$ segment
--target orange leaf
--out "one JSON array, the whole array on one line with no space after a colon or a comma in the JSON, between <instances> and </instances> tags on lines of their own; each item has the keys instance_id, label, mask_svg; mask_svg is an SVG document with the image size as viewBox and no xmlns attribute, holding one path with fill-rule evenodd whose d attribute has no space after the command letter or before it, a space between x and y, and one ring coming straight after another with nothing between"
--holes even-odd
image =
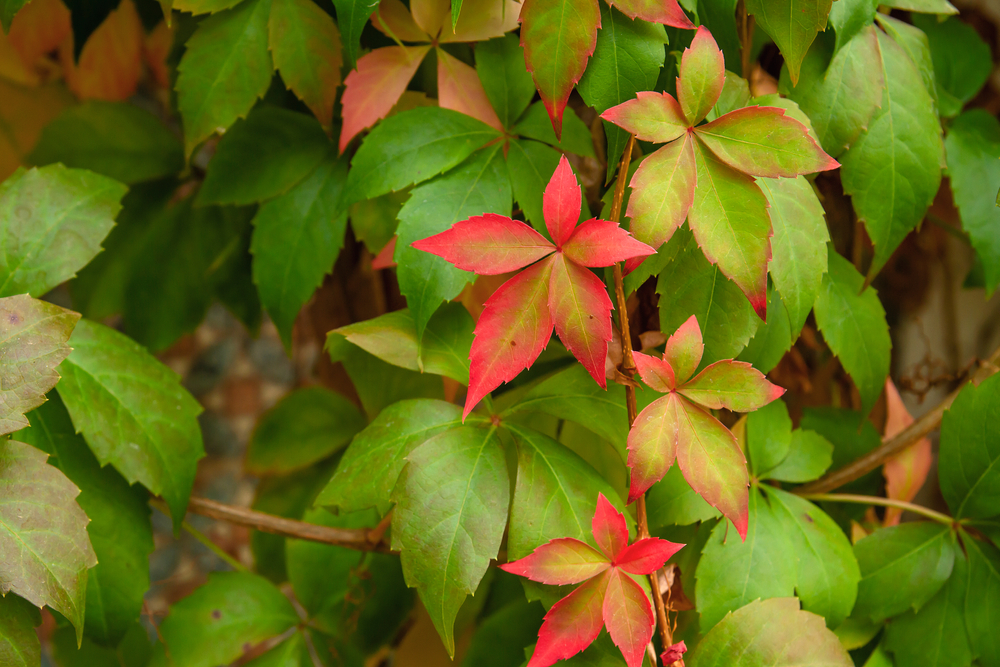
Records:
<instances>
[{"instance_id":1,"label":"orange leaf","mask_svg":"<svg viewBox=\"0 0 1000 667\"><path fill-rule=\"evenodd\" d=\"M66 107L73 103L73 98L62 84L51 84L35 88L25 88L0 79L0 167L0 180L5 179L20 165L23 159L34 147L40 135L42 129Z\"/></svg>"},{"instance_id":2,"label":"orange leaf","mask_svg":"<svg viewBox=\"0 0 1000 667\"><path fill-rule=\"evenodd\" d=\"M475 69L453 57L441 49L437 49L438 63L438 84L439 106L463 113L479 120L503 133L504 129L487 96Z\"/></svg>"},{"instance_id":3,"label":"orange leaf","mask_svg":"<svg viewBox=\"0 0 1000 667\"><path fill-rule=\"evenodd\" d=\"M22 59L21 55L4 32L0 29L0 77L19 84L31 86L37 85L39 81L38 74L28 67Z\"/></svg>"},{"instance_id":4,"label":"orange leaf","mask_svg":"<svg viewBox=\"0 0 1000 667\"><path fill-rule=\"evenodd\" d=\"M60 45L72 32L70 13L61 0L32 0L18 12L12 22L9 36L10 42L21 55L25 65L32 68L42 56L56 50Z\"/></svg>"},{"instance_id":5,"label":"orange leaf","mask_svg":"<svg viewBox=\"0 0 1000 667\"><path fill-rule=\"evenodd\" d=\"M161 21L145 38L143 44L143 59L150 71L151 75L157 86L163 89L170 89L170 73L166 62L173 45L174 30L167 25L165 21Z\"/></svg>"},{"instance_id":6,"label":"orange leaf","mask_svg":"<svg viewBox=\"0 0 1000 667\"><path fill-rule=\"evenodd\" d=\"M398 0L382 0L377 11L371 18L373 26L388 36L401 41L422 42L428 42L432 39L416 24L409 10Z\"/></svg>"},{"instance_id":7,"label":"orange leaf","mask_svg":"<svg viewBox=\"0 0 1000 667\"><path fill-rule=\"evenodd\" d=\"M111 12L92 34L84 45L77 63L73 63L73 43L71 38L60 45L60 56L69 88L81 99L99 99L113 101L125 100L135 92L142 72L142 54L144 33L140 19L132 0L121 0L118 8Z\"/></svg>"},{"instance_id":8,"label":"orange leaf","mask_svg":"<svg viewBox=\"0 0 1000 667\"><path fill-rule=\"evenodd\" d=\"M442 43L457 42L482 41L498 37L517 28L522 3L511 0L464 0L457 24L452 31L450 12L447 12L445 20L440 29L440 39Z\"/></svg>"},{"instance_id":9,"label":"orange leaf","mask_svg":"<svg viewBox=\"0 0 1000 667\"><path fill-rule=\"evenodd\" d=\"M883 469L883 474L886 480L887 498L908 501L913 499L926 480L932 462L931 443L926 437L919 441L885 463ZM884 435L889 439L906 429L914 420L907 410L894 384L887 377L886 384L887 416ZM883 523L886 526L898 525L903 510L889 507L886 511Z\"/></svg>"}]
</instances>

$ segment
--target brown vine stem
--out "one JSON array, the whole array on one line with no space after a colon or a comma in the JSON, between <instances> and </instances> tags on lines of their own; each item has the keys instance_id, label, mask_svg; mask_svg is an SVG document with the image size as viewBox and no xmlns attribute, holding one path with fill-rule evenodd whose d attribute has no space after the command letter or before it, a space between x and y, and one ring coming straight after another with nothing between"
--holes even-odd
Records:
<instances>
[{"instance_id":1,"label":"brown vine stem","mask_svg":"<svg viewBox=\"0 0 1000 667\"><path fill-rule=\"evenodd\" d=\"M797 488L793 493L803 496L826 493L859 478L883 464L924 437L940 425L944 413L952 404L964 386L964 384L952 392L939 404L915 421L903 431L894 437L883 440L881 445L867 454L838 469L827 474L815 481ZM971 376L970 380L977 385L1000 370L997 366L1000 361L1000 347L989 356Z\"/></svg>"},{"instance_id":2,"label":"brown vine stem","mask_svg":"<svg viewBox=\"0 0 1000 667\"><path fill-rule=\"evenodd\" d=\"M622 267L620 263L616 263L613 268L614 276L614 285L623 355L622 372L630 380L634 378L636 368L633 354L627 308L627 302L624 287ZM630 134L619 167L611 211L611 221L620 223L622 206L631 156L635 142L635 136ZM657 618L657 624L664 649L673 644L672 634L659 584L659 570L649 576ZM637 509L638 539L650 537L648 526L644 494L637 499ZM637 416L637 408L635 386L625 383L627 410L630 430Z\"/></svg>"}]
</instances>

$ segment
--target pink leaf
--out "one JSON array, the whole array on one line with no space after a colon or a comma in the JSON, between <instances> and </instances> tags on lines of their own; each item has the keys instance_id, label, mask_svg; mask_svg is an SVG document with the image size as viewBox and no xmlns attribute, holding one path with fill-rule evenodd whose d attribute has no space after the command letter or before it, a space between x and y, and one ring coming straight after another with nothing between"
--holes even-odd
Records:
<instances>
[{"instance_id":1,"label":"pink leaf","mask_svg":"<svg viewBox=\"0 0 1000 667\"><path fill-rule=\"evenodd\" d=\"M606 388L605 363L608 342L612 337L610 314L612 305L603 282L593 273L569 260L561 253L556 253L553 261L548 298L553 323L561 341L583 365L602 388Z\"/></svg>"},{"instance_id":2,"label":"pink leaf","mask_svg":"<svg viewBox=\"0 0 1000 667\"><path fill-rule=\"evenodd\" d=\"M668 667L683 658L683 654L686 653L687 649L685 642L681 641L670 646L660 656L662 663Z\"/></svg>"},{"instance_id":3,"label":"pink leaf","mask_svg":"<svg viewBox=\"0 0 1000 667\"><path fill-rule=\"evenodd\" d=\"M603 613L604 623L612 640L621 651L628 667L641 667L646 647L652 637L654 620L650 602L642 588L626 574L613 570L610 576L603 604Z\"/></svg>"},{"instance_id":4,"label":"pink leaf","mask_svg":"<svg viewBox=\"0 0 1000 667\"><path fill-rule=\"evenodd\" d=\"M652 91L642 91L637 93L636 99L626 101L605 111L601 117L635 135L637 139L657 143L667 143L683 135L689 126L676 99L667 92L659 93Z\"/></svg>"},{"instance_id":5,"label":"pink leaf","mask_svg":"<svg viewBox=\"0 0 1000 667\"><path fill-rule=\"evenodd\" d=\"M549 259L536 263L502 285L486 302L476 327L470 354L470 383L463 415L463 420L480 400L503 382L511 381L521 370L531 365L548 343L553 327L549 304L549 282L553 261Z\"/></svg>"},{"instance_id":6,"label":"pink leaf","mask_svg":"<svg viewBox=\"0 0 1000 667\"><path fill-rule=\"evenodd\" d=\"M565 155L563 155L543 193L543 213L548 231L557 247L561 247L571 236L580 216L582 196L579 183Z\"/></svg>"},{"instance_id":7,"label":"pink leaf","mask_svg":"<svg viewBox=\"0 0 1000 667\"><path fill-rule=\"evenodd\" d=\"M566 659L585 649L597 638L603 625L602 604L610 577L610 570L584 583L570 594L553 605L546 615L539 632L537 644L527 667L548 667L558 661Z\"/></svg>"},{"instance_id":8,"label":"pink leaf","mask_svg":"<svg viewBox=\"0 0 1000 667\"><path fill-rule=\"evenodd\" d=\"M628 456L627 463L630 470L630 485L628 503L633 502L649 489L652 485L664 477L676 458L679 430L678 404L681 399L672 392L666 396L659 398L640 412L628 435Z\"/></svg>"},{"instance_id":9,"label":"pink leaf","mask_svg":"<svg viewBox=\"0 0 1000 667\"><path fill-rule=\"evenodd\" d=\"M417 25L408 9L398 0L381 0L378 10L371 18L373 26L388 36L402 41L421 42L431 42L431 37Z\"/></svg>"},{"instance_id":10,"label":"pink leaf","mask_svg":"<svg viewBox=\"0 0 1000 667\"><path fill-rule=\"evenodd\" d=\"M676 385L674 372L670 364L666 361L657 357L634 351L633 356L641 379L651 388L658 392L665 393L672 391Z\"/></svg>"},{"instance_id":11,"label":"pink leaf","mask_svg":"<svg viewBox=\"0 0 1000 667\"><path fill-rule=\"evenodd\" d=\"M925 437L887 461L883 467L883 474L886 480L886 494L888 498L910 502L926 481L932 462L931 442ZM914 421L905 406L894 384L888 377L886 383L887 415L884 434L886 438L891 438L900 433ZM901 509L891 507L886 509L883 525L891 526L899 524L902 513Z\"/></svg>"},{"instance_id":12,"label":"pink leaf","mask_svg":"<svg viewBox=\"0 0 1000 667\"><path fill-rule=\"evenodd\" d=\"M695 197L696 173L693 138L686 134L682 139L663 146L641 162L630 183L632 190L626 213L631 220L630 230L634 237L657 249L669 239L687 216Z\"/></svg>"},{"instance_id":13,"label":"pink leaf","mask_svg":"<svg viewBox=\"0 0 1000 667\"><path fill-rule=\"evenodd\" d=\"M755 176L772 178L789 177L834 169L840 166L838 162L825 153L809 134L807 128L798 121L786 115L783 109L772 107L745 107L728 113L705 125L698 127L694 130L703 143L721 160L736 170Z\"/></svg>"},{"instance_id":14,"label":"pink leaf","mask_svg":"<svg viewBox=\"0 0 1000 667\"><path fill-rule=\"evenodd\" d=\"M710 365L677 390L695 403L711 409L724 409L744 413L753 411L775 400L784 394L785 390L769 382L760 371L753 368L750 363L731 360L721 360Z\"/></svg>"},{"instance_id":15,"label":"pink leaf","mask_svg":"<svg viewBox=\"0 0 1000 667\"><path fill-rule=\"evenodd\" d=\"M690 46L683 52L677 87L679 103L689 126L694 126L705 117L715 104L721 94L725 76L724 56L708 29L703 26L699 26Z\"/></svg>"},{"instance_id":16,"label":"pink leaf","mask_svg":"<svg viewBox=\"0 0 1000 667\"><path fill-rule=\"evenodd\" d=\"M453 57L439 47L436 51L438 59L438 90L439 106L460 112L477 119L502 132L504 129L487 96L475 69Z\"/></svg>"},{"instance_id":17,"label":"pink leaf","mask_svg":"<svg viewBox=\"0 0 1000 667\"><path fill-rule=\"evenodd\" d=\"M592 522L592 533L598 546L602 550L609 560L614 560L626 546L628 542L628 528L624 517L607 499L603 493L599 493L596 507Z\"/></svg>"},{"instance_id":18,"label":"pink leaf","mask_svg":"<svg viewBox=\"0 0 1000 667\"><path fill-rule=\"evenodd\" d=\"M693 25L676 0L613 0L610 4L632 19L639 18L646 21L664 24L670 26L683 29L694 29Z\"/></svg>"},{"instance_id":19,"label":"pink leaf","mask_svg":"<svg viewBox=\"0 0 1000 667\"><path fill-rule=\"evenodd\" d=\"M338 148L342 153L355 135L387 115L404 91L429 49L430 45L410 47L391 46L376 49L358 59L357 69L350 72L345 81L345 88L342 98L342 113L343 121Z\"/></svg>"},{"instance_id":20,"label":"pink leaf","mask_svg":"<svg viewBox=\"0 0 1000 667\"><path fill-rule=\"evenodd\" d=\"M677 460L686 480L695 491L732 521L742 539L746 538L749 516L749 476L744 455L732 433L716 419L700 408L682 398L678 398L677 409L678 436L677 443Z\"/></svg>"},{"instance_id":21,"label":"pink leaf","mask_svg":"<svg viewBox=\"0 0 1000 667\"><path fill-rule=\"evenodd\" d=\"M497 275L517 270L546 256L555 250L551 243L527 224L496 214L487 213L456 223L446 231L413 243L412 247L439 256L461 269L475 272L481 275Z\"/></svg>"},{"instance_id":22,"label":"pink leaf","mask_svg":"<svg viewBox=\"0 0 1000 667\"><path fill-rule=\"evenodd\" d=\"M664 360L668 362L676 374L676 380L680 385L687 381L701 362L704 349L702 334L696 316L692 315L670 336L666 344L664 355Z\"/></svg>"},{"instance_id":23,"label":"pink leaf","mask_svg":"<svg viewBox=\"0 0 1000 667\"><path fill-rule=\"evenodd\" d=\"M665 562L686 545L671 542L657 538L644 538L627 547L619 555L615 565L625 571L637 575L648 575L661 568Z\"/></svg>"},{"instance_id":24,"label":"pink leaf","mask_svg":"<svg viewBox=\"0 0 1000 667\"><path fill-rule=\"evenodd\" d=\"M610 567L607 557L586 543L573 538L559 538L537 547L532 554L513 562L499 565L504 571L549 585L564 585L575 584L594 577Z\"/></svg>"},{"instance_id":25,"label":"pink leaf","mask_svg":"<svg viewBox=\"0 0 1000 667\"><path fill-rule=\"evenodd\" d=\"M589 267L605 267L635 257L644 257L655 253L654 249L635 239L617 223L598 219L591 219L580 224L564 244L562 250L568 258L581 265Z\"/></svg>"}]
</instances>

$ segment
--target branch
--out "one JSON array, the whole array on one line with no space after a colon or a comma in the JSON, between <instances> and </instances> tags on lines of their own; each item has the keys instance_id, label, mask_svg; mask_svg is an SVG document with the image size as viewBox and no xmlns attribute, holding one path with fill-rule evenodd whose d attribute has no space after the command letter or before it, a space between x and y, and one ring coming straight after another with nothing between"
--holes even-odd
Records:
<instances>
[{"instance_id":1,"label":"branch","mask_svg":"<svg viewBox=\"0 0 1000 667\"><path fill-rule=\"evenodd\" d=\"M874 470L924 437L939 426L944 413L952 404L965 385L964 384L952 392L939 404L915 421L902 432L891 438L884 438L881 445L867 454L838 469L827 474L815 481L797 488L794 493L802 496L827 492L853 481ZM970 381L977 385L998 371L997 363L1000 362L1000 347L977 369Z\"/></svg>"}]
</instances>

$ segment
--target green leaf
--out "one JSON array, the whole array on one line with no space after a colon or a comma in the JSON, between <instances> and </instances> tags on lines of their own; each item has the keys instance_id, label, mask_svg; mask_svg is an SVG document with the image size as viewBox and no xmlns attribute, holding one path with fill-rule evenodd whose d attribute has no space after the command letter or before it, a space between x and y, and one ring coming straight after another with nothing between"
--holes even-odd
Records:
<instances>
[{"instance_id":1,"label":"green leaf","mask_svg":"<svg viewBox=\"0 0 1000 667\"><path fill-rule=\"evenodd\" d=\"M375 198L354 203L349 207L349 216L352 230L357 238L364 243L369 252L376 254L385 248L394 235L397 227L397 217L402 205L409 196L409 192L405 190L399 192L386 194Z\"/></svg>"},{"instance_id":2,"label":"green leaf","mask_svg":"<svg viewBox=\"0 0 1000 667\"><path fill-rule=\"evenodd\" d=\"M965 626L965 605L968 597L978 597L984 592L967 590L968 564L964 555L959 550L955 555L953 575L919 611L911 611L891 621L886 628L883 643L885 649L892 653L898 665L926 665L930 667L969 667L973 659Z\"/></svg>"},{"instance_id":3,"label":"green leaf","mask_svg":"<svg viewBox=\"0 0 1000 667\"><path fill-rule=\"evenodd\" d=\"M509 34L502 37L478 43L475 50L475 66L487 96L499 119L504 128L511 128L530 103L535 93L535 86L525 66L524 54L516 35Z\"/></svg>"},{"instance_id":4,"label":"green leaf","mask_svg":"<svg viewBox=\"0 0 1000 667\"><path fill-rule=\"evenodd\" d=\"M136 183L175 174L184 168L183 146L174 134L153 114L131 104L90 100L79 106L70 107L45 127L39 140L29 158L30 162L38 166L59 162L70 168L88 169L125 183Z\"/></svg>"},{"instance_id":5,"label":"green leaf","mask_svg":"<svg viewBox=\"0 0 1000 667\"><path fill-rule=\"evenodd\" d=\"M666 31L662 25L629 18L617 10L601 4L601 28L598 33L596 50L577 88L583 100L599 114L614 106L635 98L639 91L653 90L665 59ZM607 143L608 182L617 169L628 138L627 132L612 123L604 121L603 125Z\"/></svg>"},{"instance_id":6,"label":"green leaf","mask_svg":"<svg viewBox=\"0 0 1000 667\"><path fill-rule=\"evenodd\" d=\"M249 662L243 664L247 667L312 667L313 664L305 634L299 630L270 650Z\"/></svg>"},{"instance_id":7,"label":"green leaf","mask_svg":"<svg viewBox=\"0 0 1000 667\"><path fill-rule=\"evenodd\" d=\"M796 598L786 597L753 602L728 616L701 640L693 654L685 657L690 667L813 667L851 667L853 662L834 634L827 629L821 617L800 610Z\"/></svg>"},{"instance_id":8,"label":"green leaf","mask_svg":"<svg viewBox=\"0 0 1000 667\"><path fill-rule=\"evenodd\" d=\"M875 255L869 274L873 275L881 268L905 236L920 222L938 190L941 178L940 165L943 151L939 121L934 109L934 102L923 83L916 65L893 39L880 32L877 36L881 55L879 63L886 85L881 108L872 118L867 130L841 158L844 191L851 196L858 218L863 221L875 247Z\"/></svg>"},{"instance_id":9,"label":"green leaf","mask_svg":"<svg viewBox=\"0 0 1000 667\"><path fill-rule=\"evenodd\" d=\"M520 667L524 662L525 648L537 641L537 632L542 622L545 611L541 603L514 600L492 614L478 626L462 661L462 667Z\"/></svg>"},{"instance_id":10,"label":"green leaf","mask_svg":"<svg viewBox=\"0 0 1000 667\"><path fill-rule=\"evenodd\" d=\"M723 51L727 70L742 75L746 75L742 72L741 53L741 44L734 18L737 4L737 0L697 0L697 12L699 21L708 28L719 47ZM677 57L678 65L681 57ZM681 49L671 48L672 51Z\"/></svg>"},{"instance_id":11,"label":"green leaf","mask_svg":"<svg viewBox=\"0 0 1000 667\"><path fill-rule=\"evenodd\" d=\"M48 463L60 469L80 490L77 501L91 521L86 528L99 564L88 571L85 624L84 629L88 638L104 646L115 647L139 619L144 597L149 588L149 557L154 547L146 492L139 488L133 488L112 467L101 467L82 437L78 435L58 394L53 394L48 402L32 413L32 427L20 432L16 437L50 454Z\"/></svg>"},{"instance_id":12,"label":"green leaf","mask_svg":"<svg viewBox=\"0 0 1000 667\"><path fill-rule=\"evenodd\" d=\"M414 189L399 213L398 239L395 254L400 291L406 296L410 312L414 318L418 339L422 337L430 318L443 302L455 298L473 277L471 273L458 269L443 259L411 247L411 243L444 231L456 222L485 213L510 215L512 204L511 185L501 146L497 145L478 152L456 169ZM356 173L357 166L350 173Z\"/></svg>"},{"instance_id":13,"label":"green leaf","mask_svg":"<svg viewBox=\"0 0 1000 667\"><path fill-rule=\"evenodd\" d=\"M0 298L0 386L0 433L7 434L28 426L29 420L23 415L45 402L45 394L61 379L55 369L72 350L67 343L80 315L49 303L34 299L26 295Z\"/></svg>"},{"instance_id":14,"label":"green leaf","mask_svg":"<svg viewBox=\"0 0 1000 667\"><path fill-rule=\"evenodd\" d=\"M89 519L76 501L79 490L62 472L46 464L47 455L31 446L11 440L0 443L0 583L0 592L5 596L12 592L39 607L48 606L64 615L76 628L77 642L81 641L84 627L84 610L87 582L87 569L98 563L85 528Z\"/></svg>"},{"instance_id":15,"label":"green leaf","mask_svg":"<svg viewBox=\"0 0 1000 667\"><path fill-rule=\"evenodd\" d=\"M282 474L311 465L335 453L348 444L355 435L365 427L367 421L354 404L339 394L319 386L295 389L280 400L277 404L261 416L250 439L245 460L246 469L253 474Z\"/></svg>"},{"instance_id":16,"label":"green leaf","mask_svg":"<svg viewBox=\"0 0 1000 667\"><path fill-rule=\"evenodd\" d=\"M555 149L537 141L513 139L509 143L506 158L508 165L513 197L522 210L527 221L533 225L542 235L547 235L543 212L543 191L559 163L560 153Z\"/></svg>"},{"instance_id":17,"label":"green leaf","mask_svg":"<svg viewBox=\"0 0 1000 667\"><path fill-rule=\"evenodd\" d=\"M790 71L793 83L797 83L802 61L818 32L826 29L827 18L833 4L833 0L748 0L746 8L748 13L754 15L757 25L774 39Z\"/></svg>"},{"instance_id":18,"label":"green leaf","mask_svg":"<svg viewBox=\"0 0 1000 667\"><path fill-rule=\"evenodd\" d=\"M454 655L453 625L458 611L468 595L474 593L491 560L496 557L507 522L509 483L504 451L494 428L472 428L467 426L452 429L434 436L408 454L407 464L393 493L396 504L392 528L392 548L399 550L407 585L416 588L450 656Z\"/></svg>"},{"instance_id":19,"label":"green leaf","mask_svg":"<svg viewBox=\"0 0 1000 667\"><path fill-rule=\"evenodd\" d=\"M101 242L112 228L126 190L123 185L106 177L83 170L68 169L59 164L27 170L19 169L0 184L0 296L28 293L39 297L73 276L101 251Z\"/></svg>"},{"instance_id":20,"label":"green leaf","mask_svg":"<svg viewBox=\"0 0 1000 667\"><path fill-rule=\"evenodd\" d=\"M299 619L292 605L279 589L263 578L249 573L226 572L211 574L207 583L171 607L170 613L159 626L159 632L165 642L170 658L157 661L155 656L152 665L184 665L188 667L211 667L230 663L242 655L246 646L252 646L283 633L297 624Z\"/></svg>"},{"instance_id":21,"label":"green leaf","mask_svg":"<svg viewBox=\"0 0 1000 667\"><path fill-rule=\"evenodd\" d=\"M943 117L954 117L960 113L964 104L972 99L985 84L992 70L992 57L990 48L982 39L973 27L953 16L942 22L936 18L917 14L912 17L915 26L925 33L929 43L934 70L937 95Z\"/></svg>"},{"instance_id":22,"label":"green leaf","mask_svg":"<svg viewBox=\"0 0 1000 667\"><path fill-rule=\"evenodd\" d=\"M850 41L859 32L865 27L873 24L878 2L871 0L838 0L831 5L828 21L836 33L836 46L837 50Z\"/></svg>"},{"instance_id":23,"label":"green leaf","mask_svg":"<svg viewBox=\"0 0 1000 667\"><path fill-rule=\"evenodd\" d=\"M995 632L997 615L1000 611L1000 550L988 543L963 536L962 540L968 559L968 581L963 613L971 650L979 659L981 665L996 665L1000 660L1000 635Z\"/></svg>"},{"instance_id":24,"label":"green leaf","mask_svg":"<svg viewBox=\"0 0 1000 667\"><path fill-rule=\"evenodd\" d=\"M942 495L956 518L989 518L1000 515L1000 507L997 503L1000 498L1000 438L997 434L1000 427L1000 376L992 376L977 387L971 384L966 385L944 415L942 421L938 470Z\"/></svg>"},{"instance_id":25,"label":"green leaf","mask_svg":"<svg viewBox=\"0 0 1000 667\"><path fill-rule=\"evenodd\" d=\"M777 466L766 473L766 478L781 481L795 483L803 483L820 477L830 466L832 462L833 445L825 438L814 431L798 429L792 432L788 454Z\"/></svg>"},{"instance_id":26,"label":"green leaf","mask_svg":"<svg viewBox=\"0 0 1000 667\"><path fill-rule=\"evenodd\" d=\"M746 444L751 474L759 478L772 470L786 458L790 450L792 434L792 424L785 401L778 399L747 415L746 428Z\"/></svg>"},{"instance_id":27,"label":"green leaf","mask_svg":"<svg viewBox=\"0 0 1000 667\"><path fill-rule=\"evenodd\" d=\"M646 498L649 526L654 529L672 525L688 525L698 522L720 517L721 513L695 492L684 478L679 466L673 464L664 477L650 488L646 494Z\"/></svg>"},{"instance_id":28,"label":"green leaf","mask_svg":"<svg viewBox=\"0 0 1000 667\"><path fill-rule=\"evenodd\" d=\"M335 151L328 145L326 156L312 172L285 194L269 201L261 206L253 220L254 230L250 249L253 254L253 278L258 287L262 302L275 324L287 350L291 349L293 325L302 307L321 284L325 275L331 271L344 242L347 212L343 202L348 163L346 158L338 158Z\"/></svg>"},{"instance_id":29,"label":"green leaf","mask_svg":"<svg viewBox=\"0 0 1000 667\"><path fill-rule=\"evenodd\" d=\"M474 322L465 307L457 303L449 303L437 311L429 322L419 346L414 319L407 309L387 313L375 318L336 329L329 335L338 334L348 341L390 364L411 370L446 376L467 386L469 378L469 353L473 337Z\"/></svg>"},{"instance_id":30,"label":"green leaf","mask_svg":"<svg viewBox=\"0 0 1000 667\"><path fill-rule=\"evenodd\" d=\"M827 254L826 245L829 240L829 233L825 222L824 211L809 181L802 176L791 179L757 179L757 183L767 199L770 207L769 212L774 234L771 240L772 258L768 269L787 312L792 337L797 337L820 291L823 275L827 270Z\"/></svg>"},{"instance_id":31,"label":"green leaf","mask_svg":"<svg viewBox=\"0 0 1000 667\"><path fill-rule=\"evenodd\" d=\"M759 321L746 297L737 285L724 276L718 266L709 263L686 228L680 228L660 252L670 252L675 243L678 247L677 256L660 274L657 284L661 331L674 331L692 315L696 316L704 336L705 349L700 368L719 360L733 358L744 348L757 329Z\"/></svg>"},{"instance_id":32,"label":"green leaf","mask_svg":"<svg viewBox=\"0 0 1000 667\"><path fill-rule=\"evenodd\" d=\"M995 204L993 194L982 184L1000 182L1000 124L995 117L984 110L974 109L962 114L951 124L945 143L950 184L955 201L961 215L963 229L968 233L973 246L982 262L984 280L988 296L1000 285L1000 209Z\"/></svg>"},{"instance_id":33,"label":"green leaf","mask_svg":"<svg viewBox=\"0 0 1000 667\"><path fill-rule=\"evenodd\" d=\"M936 523L922 522L902 524L878 530L857 542L854 549L861 573L854 616L868 617L877 622L912 609L918 610L941 589L951 574L956 555L956 550L948 527Z\"/></svg>"},{"instance_id":34,"label":"green leaf","mask_svg":"<svg viewBox=\"0 0 1000 667\"><path fill-rule=\"evenodd\" d=\"M265 105L254 110L244 119L236 121L219 142L217 150L209 164L207 174L198 195L198 204L231 204L242 205L263 201L287 192L308 175L331 153L332 145L317 120L305 114ZM328 163L338 164L334 156Z\"/></svg>"},{"instance_id":35,"label":"green leaf","mask_svg":"<svg viewBox=\"0 0 1000 667\"><path fill-rule=\"evenodd\" d=\"M337 21L342 37L347 57L347 64L351 69L355 68L360 49L360 39L363 29L378 6L378 0L332 0L336 11Z\"/></svg>"},{"instance_id":36,"label":"green leaf","mask_svg":"<svg viewBox=\"0 0 1000 667\"><path fill-rule=\"evenodd\" d=\"M29 0L0 0L0 25L5 33L9 32L12 20L17 13Z\"/></svg>"},{"instance_id":37,"label":"green leaf","mask_svg":"<svg viewBox=\"0 0 1000 667\"><path fill-rule=\"evenodd\" d=\"M475 151L499 137L499 132L480 121L455 111L436 107L420 107L393 115L383 120L368 134L352 160L347 186L351 203L371 198L424 181L447 171L460 164Z\"/></svg>"},{"instance_id":38,"label":"green leaf","mask_svg":"<svg viewBox=\"0 0 1000 667\"><path fill-rule=\"evenodd\" d=\"M802 602L803 609L824 617L829 627L837 627L847 618L854 606L860 578L859 567L847 537L835 522L819 508L806 500L768 485L761 485L760 488L771 502L773 511L778 515L792 544L797 560L796 594Z\"/></svg>"},{"instance_id":39,"label":"green leaf","mask_svg":"<svg viewBox=\"0 0 1000 667\"><path fill-rule=\"evenodd\" d=\"M803 410L800 428L814 431L834 445L832 466L838 468L866 454L881 444L881 437L870 421L866 419L866 415L858 411L829 407L812 408L808 407Z\"/></svg>"},{"instance_id":40,"label":"green leaf","mask_svg":"<svg viewBox=\"0 0 1000 667\"><path fill-rule=\"evenodd\" d=\"M831 245L828 260L829 272L824 276L822 288L814 306L817 325L825 340L854 382L860 394L863 413L867 414L878 399L889 371L891 344L885 312L873 287L862 291L864 280L849 261L837 253Z\"/></svg>"},{"instance_id":41,"label":"green leaf","mask_svg":"<svg viewBox=\"0 0 1000 667\"><path fill-rule=\"evenodd\" d=\"M888 7L915 12L932 14L945 15L957 14L959 10L946 0L889 0L885 3L879 2Z\"/></svg>"},{"instance_id":42,"label":"green leaf","mask_svg":"<svg viewBox=\"0 0 1000 667\"><path fill-rule=\"evenodd\" d=\"M371 424L356 436L342 458L335 474L317 497L314 504L318 506L336 506L347 513L375 507L383 517L392 506L391 493L410 452L433 436L461 425L461 408L447 402L423 399L399 401L382 411Z\"/></svg>"},{"instance_id":43,"label":"green leaf","mask_svg":"<svg viewBox=\"0 0 1000 667\"><path fill-rule=\"evenodd\" d=\"M7 667L38 667L41 659L39 638L34 628L41 623L40 614L31 604L16 595L7 595L0 599L0 661Z\"/></svg>"},{"instance_id":44,"label":"green leaf","mask_svg":"<svg viewBox=\"0 0 1000 667\"><path fill-rule=\"evenodd\" d=\"M258 98L264 95L272 79L272 62L268 46L268 22L272 0L245 0L234 7L203 20L187 43L184 55L177 69L177 107L183 120L186 153L189 157L196 147L220 128L228 128L239 118L246 116Z\"/></svg>"},{"instance_id":45,"label":"green leaf","mask_svg":"<svg viewBox=\"0 0 1000 667\"><path fill-rule=\"evenodd\" d=\"M750 363L764 374L768 373L777 366L793 344L793 335L789 322L788 313L781 301L781 295L773 287L768 289L768 320L758 324L756 332L747 345L735 359Z\"/></svg>"},{"instance_id":46,"label":"green leaf","mask_svg":"<svg viewBox=\"0 0 1000 667\"><path fill-rule=\"evenodd\" d=\"M178 11L189 12L196 15L207 13L215 13L230 8L238 4L243 0L173 0L172 5L173 9Z\"/></svg>"},{"instance_id":47,"label":"green leaf","mask_svg":"<svg viewBox=\"0 0 1000 667\"><path fill-rule=\"evenodd\" d=\"M527 138L538 140L555 147L564 152L574 153L582 156L595 157L592 136L590 130L574 112L563 115L562 138L557 140L549 117L542 102L536 102L529 107L513 128L513 132Z\"/></svg>"},{"instance_id":48,"label":"green leaf","mask_svg":"<svg viewBox=\"0 0 1000 667\"><path fill-rule=\"evenodd\" d=\"M86 439L101 465L112 464L131 483L138 481L167 502L177 526L183 518L194 479L197 461L204 455L201 432L196 418L202 408L181 385L179 377L128 337L100 324L82 319L70 340L73 350L58 368L63 377L57 388L72 418L74 426Z\"/></svg>"}]
</instances>

